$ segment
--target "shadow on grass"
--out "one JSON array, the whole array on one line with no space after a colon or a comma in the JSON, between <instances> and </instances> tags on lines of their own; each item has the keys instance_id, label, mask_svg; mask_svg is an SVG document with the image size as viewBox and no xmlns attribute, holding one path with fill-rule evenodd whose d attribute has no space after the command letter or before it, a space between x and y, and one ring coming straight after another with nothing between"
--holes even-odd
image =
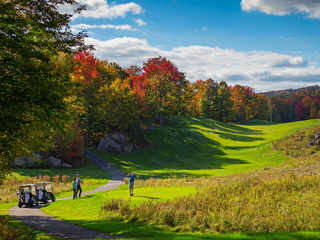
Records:
<instances>
[{"instance_id":1,"label":"shadow on grass","mask_svg":"<svg viewBox=\"0 0 320 240\"><path fill-rule=\"evenodd\" d=\"M165 122L165 126L169 127L180 128L192 128L192 125L198 125L199 127L203 127L208 128L213 130L217 130L229 133L250 135L258 135L262 133L262 131L258 130L253 130L239 125L226 123L214 120L203 118L186 116L182 117L170 117L166 118ZM261 124L252 124L253 125L261 125L266 121L262 121L261 120ZM257 123L260 123L260 121L257 121Z\"/></svg>"},{"instance_id":2,"label":"shadow on grass","mask_svg":"<svg viewBox=\"0 0 320 240\"><path fill-rule=\"evenodd\" d=\"M254 126L252 125L257 126L262 126L275 125L279 124L279 123L267 121L265 120L249 120L241 124L243 125Z\"/></svg>"},{"instance_id":3,"label":"shadow on grass","mask_svg":"<svg viewBox=\"0 0 320 240\"><path fill-rule=\"evenodd\" d=\"M133 195L136 197L145 198L154 200L158 199L162 199L161 198L153 197L145 196L137 195Z\"/></svg>"},{"instance_id":4,"label":"shadow on grass","mask_svg":"<svg viewBox=\"0 0 320 240\"><path fill-rule=\"evenodd\" d=\"M100 232L110 233L116 235L120 235L125 236L131 239L179 239L184 240L191 239L189 240L204 239L237 239L242 240L246 239L253 240L269 240L274 239L289 240L303 240L320 239L320 232L306 232L272 233L252 233L230 234L213 234L191 233L182 233L169 231L153 225L148 225L141 222L116 222L107 220L85 221L73 220L69 222L71 223L83 226L86 228L96 230Z\"/></svg>"},{"instance_id":5,"label":"shadow on grass","mask_svg":"<svg viewBox=\"0 0 320 240\"><path fill-rule=\"evenodd\" d=\"M228 157L224 151L225 149L221 143L204 135L201 131L195 130L191 127L186 129L182 128L167 128L157 129L148 135L148 140L153 141L153 146L148 150L126 154L115 155L107 153L103 153L95 152L98 154L109 162L124 170L127 167L132 167L141 170L147 171L151 170L162 172L154 176L170 177L174 171L177 171L176 176L190 175L187 170L190 170L223 169L226 165L239 164L247 164L248 162L240 159ZM261 140L257 138L250 139L250 137L242 136L237 136L243 141L252 141ZM207 174L199 173L199 176L204 176ZM149 177L139 174L141 178ZM235 136L229 133L229 137L233 137Z\"/></svg>"},{"instance_id":6,"label":"shadow on grass","mask_svg":"<svg viewBox=\"0 0 320 240\"><path fill-rule=\"evenodd\" d=\"M125 171L128 169L135 169L145 171L155 171L149 174L155 177L170 177L173 173L178 176L190 175L189 169L200 174L198 176L206 176L207 170L218 169L222 169L229 165L248 164L247 161L233 157L228 156L224 150L243 150L250 147L242 146L227 146L226 139L235 143L245 143L265 140L261 137L262 131L258 130L254 130L247 127L224 123L208 119L189 117L169 117L164 128L152 130L146 133L146 137L152 144L151 148L141 151L117 155L95 152L114 165ZM139 174L141 178L149 177ZM219 135L219 142L217 139Z\"/></svg>"}]
</instances>

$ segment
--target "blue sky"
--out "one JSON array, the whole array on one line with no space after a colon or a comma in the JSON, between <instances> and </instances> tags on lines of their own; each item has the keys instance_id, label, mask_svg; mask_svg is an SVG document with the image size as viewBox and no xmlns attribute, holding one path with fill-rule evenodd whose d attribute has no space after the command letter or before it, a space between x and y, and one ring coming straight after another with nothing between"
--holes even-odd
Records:
<instances>
[{"instance_id":1,"label":"blue sky","mask_svg":"<svg viewBox=\"0 0 320 240\"><path fill-rule=\"evenodd\" d=\"M95 53L98 58L116 62L124 67L132 65L140 65L149 58L160 55L165 56L177 65L180 71L185 72L188 80L206 79L210 77L218 81L224 80L233 85L237 84L253 86L257 92L272 90L301 87L311 85L320 84L320 0L177 0L139 0L133 1L119 0L115 2L103 0L80 0L80 2L87 5L87 10L72 20L72 28L76 31L86 29L90 35L86 42L95 45L96 49ZM61 11L68 11L66 7Z\"/></svg>"}]
</instances>

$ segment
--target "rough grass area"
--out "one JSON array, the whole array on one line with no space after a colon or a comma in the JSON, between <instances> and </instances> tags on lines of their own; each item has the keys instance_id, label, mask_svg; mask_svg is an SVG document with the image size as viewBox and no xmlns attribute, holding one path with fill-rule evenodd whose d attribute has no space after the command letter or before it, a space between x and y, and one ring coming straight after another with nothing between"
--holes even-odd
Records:
<instances>
[{"instance_id":1,"label":"rough grass area","mask_svg":"<svg viewBox=\"0 0 320 240\"><path fill-rule=\"evenodd\" d=\"M150 148L145 151L140 151L127 154L116 155L100 153L101 156L124 171L129 172L135 171L144 179L151 177L158 177L165 178L175 175L181 177L185 175L191 175L196 177L225 175L251 171L256 169L260 169L266 166L272 166L277 165L289 160L289 158L271 149L271 142L291 133L298 129L313 126L319 122L319 120L312 120L283 124L271 124L265 121L252 121L248 123L250 125L235 125L202 118L186 117L172 117L167 119L167 123L163 128L150 131L146 133L146 138L152 143Z\"/></svg>"},{"instance_id":2,"label":"rough grass area","mask_svg":"<svg viewBox=\"0 0 320 240\"><path fill-rule=\"evenodd\" d=\"M313 157L288 162L282 165L246 173L219 177L188 178L159 179L141 180L137 181L134 197L130 198L128 189L124 186L117 190L109 191L104 193L87 196L81 199L51 203L43 210L48 214L88 228L104 232L123 235L136 239L320 239L320 232L307 232L319 230L319 216L320 199L317 195L320 184L318 177L320 173L320 162ZM173 198L180 195L177 199Z\"/></svg>"},{"instance_id":3,"label":"rough grass area","mask_svg":"<svg viewBox=\"0 0 320 240\"><path fill-rule=\"evenodd\" d=\"M310 148L307 147L308 143L312 141L314 138L316 133L320 132L320 125L317 124L316 126L307 129L303 129L296 132L280 139L272 143L272 147L274 150L283 152L285 154L295 158L300 157L308 156L316 153L320 151L320 150L319 146L314 146Z\"/></svg>"},{"instance_id":4,"label":"rough grass area","mask_svg":"<svg viewBox=\"0 0 320 240\"><path fill-rule=\"evenodd\" d=\"M202 179L200 184L196 178L193 184L197 185L207 183L198 190L197 194L188 196L180 197L176 200L164 202L144 202L137 206L133 206L128 202L121 200L117 200L117 202L107 203L102 207L102 213L108 219L128 219L132 221L142 221L151 225L155 224L176 232L198 232L215 234L216 233L275 232L309 231L320 230L319 222L320 218L319 208L320 206L320 197L317 195L320 187L320 180L318 175L299 175L292 172L290 168L286 169L281 169L288 174L281 173L279 176L274 175L268 176L267 172L273 170L262 170L259 172L247 174L243 174L226 178L208 178L206 182ZM313 165L315 172L320 173L318 163Z\"/></svg>"}]
</instances>

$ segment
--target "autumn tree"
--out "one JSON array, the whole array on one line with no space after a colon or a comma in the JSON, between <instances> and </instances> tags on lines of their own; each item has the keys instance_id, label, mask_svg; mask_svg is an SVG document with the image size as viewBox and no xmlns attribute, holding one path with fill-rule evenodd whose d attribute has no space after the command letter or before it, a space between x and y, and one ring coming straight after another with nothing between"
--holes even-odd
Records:
<instances>
[{"instance_id":1,"label":"autumn tree","mask_svg":"<svg viewBox=\"0 0 320 240\"><path fill-rule=\"evenodd\" d=\"M233 102L231 98L231 87L227 85L228 84L224 81L221 81L219 84L218 94L217 103L217 120L225 122L231 120L232 114L232 110Z\"/></svg>"},{"instance_id":2,"label":"autumn tree","mask_svg":"<svg viewBox=\"0 0 320 240\"><path fill-rule=\"evenodd\" d=\"M254 94L254 92L253 88L247 86L235 85L232 90L232 100L234 104L233 108L234 114L234 121L243 121L248 119L247 112L247 106L251 99Z\"/></svg>"},{"instance_id":3,"label":"autumn tree","mask_svg":"<svg viewBox=\"0 0 320 240\"><path fill-rule=\"evenodd\" d=\"M161 128L162 120L162 115L163 101L167 96L171 91L172 93L173 88L177 87L179 79L181 78L181 74L176 66L172 62L168 60L164 57L158 56L160 57L151 58L146 62L143 65L144 74L143 75L148 81L148 83L153 90L155 97L158 101L159 119L159 123Z\"/></svg>"},{"instance_id":4,"label":"autumn tree","mask_svg":"<svg viewBox=\"0 0 320 240\"><path fill-rule=\"evenodd\" d=\"M72 15L68 14L61 14L58 10L59 4L76 5L76 0L1 0L0 5L0 122L0 183L8 171L10 159L38 150L44 141L38 139L47 139L54 131L60 120L64 118L64 112L66 108L64 97L69 94L69 75L57 69L55 62L59 52L71 52L88 48L84 44L85 32L73 33L69 26ZM79 12L84 8L81 6L74 11Z\"/></svg>"},{"instance_id":5,"label":"autumn tree","mask_svg":"<svg viewBox=\"0 0 320 240\"><path fill-rule=\"evenodd\" d=\"M320 117L320 101L319 97L313 97L310 107L310 117L311 119L315 119Z\"/></svg>"},{"instance_id":6,"label":"autumn tree","mask_svg":"<svg viewBox=\"0 0 320 240\"><path fill-rule=\"evenodd\" d=\"M127 81L122 81L118 78L109 85L110 86L106 85L100 89L99 98L99 105L98 109L100 121L103 123L99 126L105 128L100 130L105 133L113 131L118 131L123 132L133 126L135 122L139 120L139 106L137 97L134 91L132 91Z\"/></svg>"},{"instance_id":7,"label":"autumn tree","mask_svg":"<svg viewBox=\"0 0 320 240\"><path fill-rule=\"evenodd\" d=\"M217 119L219 114L218 111L218 92L219 86L217 82L210 78L204 82L204 95L202 96L201 103L202 113L204 117L213 119Z\"/></svg>"}]
</instances>

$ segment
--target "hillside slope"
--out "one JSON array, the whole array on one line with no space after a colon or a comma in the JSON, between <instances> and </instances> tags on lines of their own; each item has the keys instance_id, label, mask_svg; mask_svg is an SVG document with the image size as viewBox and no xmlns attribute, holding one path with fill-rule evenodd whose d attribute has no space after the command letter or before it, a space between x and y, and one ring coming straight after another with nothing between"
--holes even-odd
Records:
<instances>
[{"instance_id":1,"label":"hillside slope","mask_svg":"<svg viewBox=\"0 0 320 240\"><path fill-rule=\"evenodd\" d=\"M105 154L100 153L100 155L121 169L126 172L135 171L143 178L152 177L167 177L171 175L184 176L182 175L205 176L210 176L225 175L253 170L282 163L289 158L271 150L271 142L293 132L298 129L315 125L320 120L312 120L281 124L271 124L265 121L256 121L250 122L250 125L235 125L202 118L188 117L183 117L174 117L168 118L166 123L163 128L147 132L146 138L153 144L148 150L119 155Z\"/></svg>"}]
</instances>

